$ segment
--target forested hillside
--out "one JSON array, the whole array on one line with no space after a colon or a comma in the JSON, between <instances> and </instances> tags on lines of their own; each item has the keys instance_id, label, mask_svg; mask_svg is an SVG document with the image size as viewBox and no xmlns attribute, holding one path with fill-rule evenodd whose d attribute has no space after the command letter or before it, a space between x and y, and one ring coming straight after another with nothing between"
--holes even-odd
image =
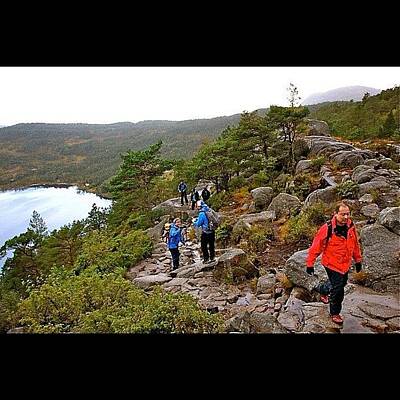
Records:
<instances>
[{"instance_id":1,"label":"forested hillside","mask_svg":"<svg viewBox=\"0 0 400 400\"><path fill-rule=\"evenodd\" d=\"M169 159L181 159L190 158L204 142L215 139L219 133L229 125L234 125L240 120L240 114L231 116L183 121L144 121L136 123L125 122L112 124L50 124L40 123L20 124L0 129L0 188L4 189L37 183L51 183L64 182L80 184L87 183L97 186L115 174L121 160L120 154L130 150L140 150L160 140L164 143L162 155Z\"/></svg>"},{"instance_id":2,"label":"forested hillside","mask_svg":"<svg viewBox=\"0 0 400 400\"><path fill-rule=\"evenodd\" d=\"M356 102L331 102L320 105L310 106L311 117L326 121L329 125L334 135L353 140L371 139L376 138L399 139L400 135L400 87L396 87L383 91L375 96L365 95L362 101Z\"/></svg>"}]
</instances>

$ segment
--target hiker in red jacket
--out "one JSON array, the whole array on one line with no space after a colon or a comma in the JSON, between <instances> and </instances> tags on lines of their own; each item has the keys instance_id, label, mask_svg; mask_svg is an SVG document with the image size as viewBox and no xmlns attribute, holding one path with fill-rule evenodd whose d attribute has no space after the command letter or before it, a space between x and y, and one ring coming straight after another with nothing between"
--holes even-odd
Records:
<instances>
[{"instance_id":1,"label":"hiker in red jacket","mask_svg":"<svg viewBox=\"0 0 400 400\"><path fill-rule=\"evenodd\" d=\"M306 261L307 267L307 273L311 275L314 273L314 263L317 257L322 253L321 263L324 267L328 276L328 280L315 289L321 294L321 301L326 304L330 303L330 314L333 322L339 324L343 324L343 319L340 313L344 296L344 288L347 282L349 268L354 257L356 272L360 272L362 267L361 263L362 259L360 247L357 236L355 227L350 218L350 208L343 202L339 202L336 207L334 216L331 221L323 225L318 231L308 252L308 256Z\"/></svg>"}]
</instances>

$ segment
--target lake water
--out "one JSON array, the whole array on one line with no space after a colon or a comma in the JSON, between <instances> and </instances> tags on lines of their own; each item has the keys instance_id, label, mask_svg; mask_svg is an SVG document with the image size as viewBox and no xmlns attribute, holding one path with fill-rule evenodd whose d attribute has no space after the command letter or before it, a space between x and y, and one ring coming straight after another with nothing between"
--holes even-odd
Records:
<instances>
[{"instance_id":1,"label":"lake water","mask_svg":"<svg viewBox=\"0 0 400 400\"><path fill-rule=\"evenodd\" d=\"M100 197L92 193L81 191L75 186L68 187L34 187L18 190L12 190L0 192L0 247L9 239L26 231L34 210L38 212L44 220L49 231L50 232L76 220L82 219L87 217L94 203L99 207L107 207L111 205L111 201ZM0 268L5 264L6 256L0 260Z\"/></svg>"}]
</instances>

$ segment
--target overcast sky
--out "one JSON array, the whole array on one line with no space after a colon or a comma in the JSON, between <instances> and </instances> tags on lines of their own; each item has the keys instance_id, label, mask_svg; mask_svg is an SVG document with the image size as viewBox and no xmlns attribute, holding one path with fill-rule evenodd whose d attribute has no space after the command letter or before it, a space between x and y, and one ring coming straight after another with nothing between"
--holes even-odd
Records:
<instances>
[{"instance_id":1,"label":"overcast sky","mask_svg":"<svg viewBox=\"0 0 400 400\"><path fill-rule=\"evenodd\" d=\"M272 104L287 105L287 88L292 81L298 88L300 96L304 99L313 93L322 92L344 86L362 85L382 89L386 89L400 83L400 67L0 67L0 125L10 125L23 122L55 122L110 123L126 121L135 122L152 119L180 120L213 117L238 113L267 107Z\"/></svg>"}]
</instances>

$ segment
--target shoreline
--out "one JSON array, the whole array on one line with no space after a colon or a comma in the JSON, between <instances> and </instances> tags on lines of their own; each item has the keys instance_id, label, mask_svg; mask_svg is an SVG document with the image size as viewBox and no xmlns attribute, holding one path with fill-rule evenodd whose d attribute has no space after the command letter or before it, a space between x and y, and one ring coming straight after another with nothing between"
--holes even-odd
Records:
<instances>
[{"instance_id":1,"label":"shoreline","mask_svg":"<svg viewBox=\"0 0 400 400\"><path fill-rule=\"evenodd\" d=\"M25 190L31 188L52 188L50 187L59 188L67 188L72 186L76 186L78 190L86 192L95 194L101 198L109 200L114 200L110 196L99 191L95 188L86 187L82 184L70 183L35 183L37 184L32 184L15 187L5 188L0 188L0 192L11 191L20 191Z\"/></svg>"}]
</instances>

